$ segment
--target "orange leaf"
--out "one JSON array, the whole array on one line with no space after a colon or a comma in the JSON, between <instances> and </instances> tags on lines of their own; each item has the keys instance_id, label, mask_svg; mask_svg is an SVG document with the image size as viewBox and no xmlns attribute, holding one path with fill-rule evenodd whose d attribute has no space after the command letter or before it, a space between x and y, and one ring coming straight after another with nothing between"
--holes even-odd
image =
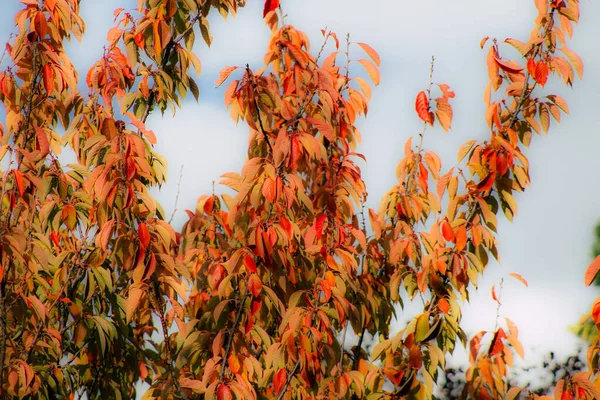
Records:
<instances>
[{"instance_id":1,"label":"orange leaf","mask_svg":"<svg viewBox=\"0 0 600 400\"><path fill-rule=\"evenodd\" d=\"M287 379L287 372L285 368L281 368L275 375L273 379L273 388L276 394L278 394L282 389Z\"/></svg>"},{"instance_id":2,"label":"orange leaf","mask_svg":"<svg viewBox=\"0 0 600 400\"><path fill-rule=\"evenodd\" d=\"M221 383L217 391L217 400L232 400L233 396L231 391L227 384L223 383Z\"/></svg>"},{"instance_id":3,"label":"orange leaf","mask_svg":"<svg viewBox=\"0 0 600 400\"><path fill-rule=\"evenodd\" d=\"M429 104L427 96L425 91L420 91L416 97L415 105L415 109L419 117L425 122L430 124L434 123L429 112Z\"/></svg>"},{"instance_id":4,"label":"orange leaf","mask_svg":"<svg viewBox=\"0 0 600 400\"><path fill-rule=\"evenodd\" d=\"M362 64L365 69L373 82L375 85L379 85L380 81L380 75L379 71L375 65L371 62L365 59L359 59L358 62Z\"/></svg>"},{"instance_id":5,"label":"orange leaf","mask_svg":"<svg viewBox=\"0 0 600 400\"><path fill-rule=\"evenodd\" d=\"M380 58L378 54L372 47L365 43L358 42L357 44L362 48L378 67L380 66Z\"/></svg>"},{"instance_id":6,"label":"orange leaf","mask_svg":"<svg viewBox=\"0 0 600 400\"><path fill-rule=\"evenodd\" d=\"M445 240L451 242L453 242L455 239L454 233L450 224L446 219L442 224L442 234Z\"/></svg>"},{"instance_id":7,"label":"orange leaf","mask_svg":"<svg viewBox=\"0 0 600 400\"><path fill-rule=\"evenodd\" d=\"M485 36L487 37L482 38L480 42L480 49L484 49L482 48L486 45L485 44L489 38L489 36Z\"/></svg>"},{"instance_id":8,"label":"orange leaf","mask_svg":"<svg viewBox=\"0 0 600 400\"><path fill-rule=\"evenodd\" d=\"M509 275L515 278L525 285L527 287L528 287L528 283L527 282L520 274L514 273L509 273Z\"/></svg>"},{"instance_id":9,"label":"orange leaf","mask_svg":"<svg viewBox=\"0 0 600 400\"><path fill-rule=\"evenodd\" d=\"M140 241L141 244L143 248L147 248L148 245L150 241L150 234L147 226L146 223L142 222L138 225L138 234Z\"/></svg>"},{"instance_id":10,"label":"orange leaf","mask_svg":"<svg viewBox=\"0 0 600 400\"><path fill-rule=\"evenodd\" d=\"M495 301L500 304L502 303L500 301L496 294L495 290L495 286L494 284L491 288L491 295L494 301Z\"/></svg>"},{"instance_id":11,"label":"orange leaf","mask_svg":"<svg viewBox=\"0 0 600 400\"><path fill-rule=\"evenodd\" d=\"M223 83L231 74L234 71L240 67L234 66L230 66L223 68L219 73L219 78L215 82L216 87L218 87L223 84Z\"/></svg>"},{"instance_id":12,"label":"orange leaf","mask_svg":"<svg viewBox=\"0 0 600 400\"><path fill-rule=\"evenodd\" d=\"M495 57L496 65L497 63L498 67L505 71L509 73L519 73L524 70L523 69L522 67L512 60L506 61L499 59L501 58Z\"/></svg>"},{"instance_id":13,"label":"orange leaf","mask_svg":"<svg viewBox=\"0 0 600 400\"><path fill-rule=\"evenodd\" d=\"M275 181L271 178L266 178L263 184L262 189L262 193L265 198L270 202L268 203L274 203L276 199L276 188Z\"/></svg>"},{"instance_id":14,"label":"orange leaf","mask_svg":"<svg viewBox=\"0 0 600 400\"><path fill-rule=\"evenodd\" d=\"M529 58L527 62L527 70L530 76L534 77L535 79L536 64L535 60L533 58Z\"/></svg>"},{"instance_id":15,"label":"orange leaf","mask_svg":"<svg viewBox=\"0 0 600 400\"><path fill-rule=\"evenodd\" d=\"M48 94L51 94L54 88L54 72L50 64L47 63L46 62L42 68L42 74L44 86L45 89Z\"/></svg>"},{"instance_id":16,"label":"orange leaf","mask_svg":"<svg viewBox=\"0 0 600 400\"><path fill-rule=\"evenodd\" d=\"M466 228L463 224L462 226L458 227L455 233L455 244L457 251L461 251L465 248L467 240L467 235Z\"/></svg>"},{"instance_id":17,"label":"orange leaf","mask_svg":"<svg viewBox=\"0 0 600 400\"><path fill-rule=\"evenodd\" d=\"M248 290L254 297L258 297L260 294L262 290L262 283L260 279L257 274L253 274L249 277L248 286Z\"/></svg>"},{"instance_id":18,"label":"orange leaf","mask_svg":"<svg viewBox=\"0 0 600 400\"><path fill-rule=\"evenodd\" d=\"M450 306L447 300L443 298L441 299L440 299L438 303L438 307L443 313L447 315L448 314L450 310Z\"/></svg>"},{"instance_id":19,"label":"orange leaf","mask_svg":"<svg viewBox=\"0 0 600 400\"><path fill-rule=\"evenodd\" d=\"M319 131L325 138L331 142L335 142L335 134L331 125L328 123L318 119L310 117L307 117L306 120L319 130Z\"/></svg>"},{"instance_id":20,"label":"orange leaf","mask_svg":"<svg viewBox=\"0 0 600 400\"><path fill-rule=\"evenodd\" d=\"M600 270L600 256L598 256L588 267L585 273L584 280L584 282L586 286L590 286L596 277L598 273Z\"/></svg>"}]
</instances>

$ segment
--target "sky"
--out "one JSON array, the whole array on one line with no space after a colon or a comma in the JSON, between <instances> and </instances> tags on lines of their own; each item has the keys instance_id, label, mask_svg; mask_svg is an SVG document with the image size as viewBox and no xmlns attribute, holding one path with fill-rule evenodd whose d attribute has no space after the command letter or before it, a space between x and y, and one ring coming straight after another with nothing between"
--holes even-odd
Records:
<instances>
[{"instance_id":1,"label":"sky","mask_svg":"<svg viewBox=\"0 0 600 400\"><path fill-rule=\"evenodd\" d=\"M567 328L577 322L600 293L599 288L583 286L583 274L590 261L594 227L600 216L600 184L597 173L600 169L600 123L596 104L600 91L600 23L600 1L582 0L580 24L576 26L569 47L581 56L585 64L584 80L575 82L572 89L559 85L547 85L543 93L561 95L569 105L572 114L563 117L560 125L552 123L548 136L534 137L531 149L526 152L531 164L531 185L523 195L516 195L520 211L512 224L499 217L500 264L490 264L469 304L465 304L463 325L468 335L495 328L496 306L490 295L490 286L504 277L500 315L508 317L518 324L527 362L533 364L552 349L561 357L573 353L578 343ZM434 82L448 84L455 91L453 124L449 135L438 128L426 131L424 147L440 154L446 168L455 165L458 146L469 139L485 139L489 136L484 117L483 90L487 82L486 52L479 49L479 42L485 35L503 40L508 37L527 41L536 13L533 1L515 0L408 1L404 0L282 0L287 22L307 33L315 50L321 45L321 28L331 29L342 39L348 32L352 41L367 42L381 55L381 85L374 89L368 117L357 124L364 139L359 151L368 159L361 167L369 192L368 206L377 209L382 196L395 182L395 166L403 155L403 144L409 136L418 134L422 126L414 110L415 95L428 86L430 59L435 56ZM199 104L191 97L174 117L168 112L151 116L147 126L157 134L159 142L156 148L169 162L169 180L156 195L169 216L175 206L180 170L183 165L178 209L194 209L199 195L213 192L213 185L224 172L240 170L246 156L248 130L244 124L234 125L223 103L223 88L215 89L213 82L224 66L249 64L254 70L263 66L262 58L269 40L269 30L262 21L262 1L250 0L236 17L224 20L215 15L210 21L214 40L210 49L199 40L195 50L202 62ZM68 50L82 76L101 55L106 32L113 22L112 10L118 7L133 8L138 1L92 0L82 2L82 15L87 25L87 32L83 42L69 45ZM13 14L20 4L15 0L3 0L3 11L0 15L0 37L5 40L14 29ZM511 272L520 273L530 284L527 288L507 275ZM410 308L400 314L396 329L412 316ZM454 364L465 362L465 353L458 350ZM178 212L174 221L179 226L184 220L184 213ZM364 75L357 63L351 73Z\"/></svg>"}]
</instances>

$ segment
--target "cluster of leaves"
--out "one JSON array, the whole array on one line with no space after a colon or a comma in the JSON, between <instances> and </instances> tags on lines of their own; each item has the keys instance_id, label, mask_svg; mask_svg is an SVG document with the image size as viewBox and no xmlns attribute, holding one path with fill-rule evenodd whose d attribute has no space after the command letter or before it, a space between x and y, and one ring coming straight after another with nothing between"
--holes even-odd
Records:
<instances>
[{"instance_id":1,"label":"cluster of leaves","mask_svg":"<svg viewBox=\"0 0 600 400\"><path fill-rule=\"evenodd\" d=\"M582 373L585 369L585 361L582 357L583 349L579 349L576 354L570 356L565 359L561 360L552 352L546 355L540 365L536 365L528 367L519 367L512 370L509 379L510 386L519 386L518 381L523 381L523 376L527 376L532 377L529 379L532 392L537 395L551 394L557 385L562 379ZM453 399L460 398L466 386L465 372L464 368L447 368L445 371L445 379L439 390L440 395L439 399Z\"/></svg>"},{"instance_id":2,"label":"cluster of leaves","mask_svg":"<svg viewBox=\"0 0 600 400\"><path fill-rule=\"evenodd\" d=\"M254 398L432 398L434 386L458 340L468 343L460 326L461 308L491 256L498 258L495 236L499 209L511 220L518 209L512 193L523 191L529 183L529 164L521 148L530 144L532 133L548 130L550 115L558 121L568 105L556 94L539 98L535 89L555 73L568 85L583 69L580 59L564 43L579 15L578 0L535 0L539 15L528 43L507 39L523 56L522 64L500 57L500 45L494 41L488 53L489 82L485 97L490 138L485 142L469 141L459 149L459 164L444 172L438 155L423 148L426 128L437 121L446 132L451 127L453 93L447 84L433 84L416 96L416 113L425 122L416 147L409 138L397 170L398 183L384 196L379 211L363 209L367 190L355 161L363 156L355 151L361 138L354 121L367 113L372 88L364 78L351 76L350 67L361 66L374 84L379 84L379 54L364 42L341 45L335 33L323 31L324 44L314 56L305 33L281 22L280 1L266 0L263 15L272 32L263 68L227 67L221 73L216 85L229 81L224 100L235 122L244 121L250 130L248 157L241 172L224 174L221 182L236 193L201 197L180 233L173 229L148 189L165 181L166 161L152 149L157 136L144 125L153 109L177 108L188 91L198 98L198 88L188 69L200 70L200 62L192 52L196 24L206 44L212 43L207 18L213 8L226 17L245 3L233 0L140 0L136 11L117 10L104 55L86 74L87 96L76 91L78 75L63 48L64 39L84 33L77 0L21 0L25 8L16 15L18 34L6 50L13 63L0 75L0 98L6 110L6 123L1 129L0 155L6 166L0 182L0 369L3 395L40 397L135 398L135 382L143 381L150 385L143 398L202 398L223 400ZM465 398L516 398L523 389L509 386L507 375L515 351L522 357L517 328L507 319L508 328L479 333L469 341L471 361ZM559 380L555 394L561 398L598 398L598 392L587 380L598 372L598 347L590 353L591 372ZM402 297L423 299L423 310L398 332L390 332L390 320L402 305ZM75 164L63 166L58 157L62 145L69 145L78 157ZM369 355L362 345L366 334L380 339ZM348 348L345 341L349 329L359 336L357 345ZM364 58L350 58L351 51L367 54ZM440 89L433 112L432 91ZM67 132L59 137L59 122Z\"/></svg>"}]
</instances>

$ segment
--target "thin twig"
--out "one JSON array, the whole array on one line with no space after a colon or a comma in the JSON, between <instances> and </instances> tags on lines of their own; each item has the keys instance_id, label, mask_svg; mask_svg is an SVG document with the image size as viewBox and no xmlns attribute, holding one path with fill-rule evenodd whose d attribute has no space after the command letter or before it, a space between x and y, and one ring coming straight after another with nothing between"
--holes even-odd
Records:
<instances>
[{"instance_id":1,"label":"thin twig","mask_svg":"<svg viewBox=\"0 0 600 400\"><path fill-rule=\"evenodd\" d=\"M174 208L170 217L169 221L168 222L170 226L177 210L180 195L181 189L181 185L183 174L183 170L184 166L182 163L180 170L179 178L177 187L177 191L176 195Z\"/></svg>"},{"instance_id":2,"label":"thin twig","mask_svg":"<svg viewBox=\"0 0 600 400\"><path fill-rule=\"evenodd\" d=\"M298 368L300 363L300 359L298 359L292 370L288 375L287 379L277 399L277 400L281 400L284 396L291 381Z\"/></svg>"},{"instance_id":3,"label":"thin twig","mask_svg":"<svg viewBox=\"0 0 600 400\"><path fill-rule=\"evenodd\" d=\"M255 85L254 78L248 64L246 66L246 70L248 78L251 82L252 88L252 102L257 114L257 117L264 139L268 146L271 155L273 155L273 149L270 142L269 138L263 125L262 119L260 115L260 110L258 107L255 96L256 87ZM252 79L250 78L252 75Z\"/></svg>"}]
</instances>

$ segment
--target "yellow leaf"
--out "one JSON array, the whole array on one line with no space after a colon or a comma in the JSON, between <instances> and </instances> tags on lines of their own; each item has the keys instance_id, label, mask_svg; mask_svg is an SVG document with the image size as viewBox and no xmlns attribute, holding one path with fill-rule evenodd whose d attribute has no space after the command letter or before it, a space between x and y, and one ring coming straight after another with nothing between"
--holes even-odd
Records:
<instances>
[{"instance_id":1,"label":"yellow leaf","mask_svg":"<svg viewBox=\"0 0 600 400\"><path fill-rule=\"evenodd\" d=\"M582 59L573 51L565 47L558 49L563 52L577 73L580 79L582 79L583 74L584 70L584 67Z\"/></svg>"}]
</instances>

